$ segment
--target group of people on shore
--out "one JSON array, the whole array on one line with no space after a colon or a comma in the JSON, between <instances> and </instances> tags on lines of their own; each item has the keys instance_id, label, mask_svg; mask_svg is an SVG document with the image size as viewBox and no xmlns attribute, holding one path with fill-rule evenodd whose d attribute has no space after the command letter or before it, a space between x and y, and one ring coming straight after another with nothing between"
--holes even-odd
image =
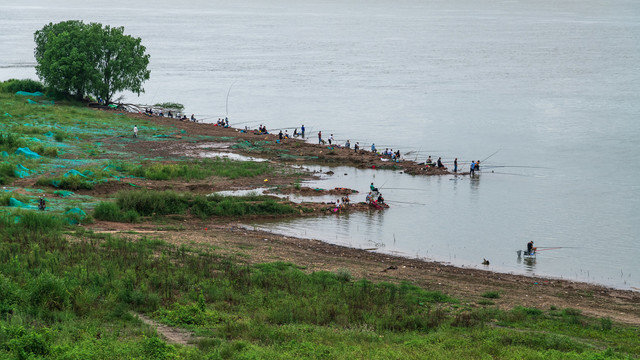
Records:
<instances>
[{"instance_id":1,"label":"group of people on shore","mask_svg":"<svg viewBox=\"0 0 640 360\"><path fill-rule=\"evenodd\" d=\"M349 206L350 206L350 199L348 195L348 194L340 198L335 201L335 207L331 210L335 213L337 213Z\"/></svg>"},{"instance_id":2,"label":"group of people on shore","mask_svg":"<svg viewBox=\"0 0 640 360\"><path fill-rule=\"evenodd\" d=\"M229 126L229 122L228 117L223 118L225 119L220 118L217 120L216 125L216 126L221 127L228 128Z\"/></svg>"}]
</instances>

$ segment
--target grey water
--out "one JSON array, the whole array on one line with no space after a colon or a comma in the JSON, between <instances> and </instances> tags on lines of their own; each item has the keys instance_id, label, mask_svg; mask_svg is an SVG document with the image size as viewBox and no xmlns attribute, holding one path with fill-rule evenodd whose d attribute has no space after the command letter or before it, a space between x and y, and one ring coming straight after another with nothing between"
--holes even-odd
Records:
<instances>
[{"instance_id":1,"label":"grey water","mask_svg":"<svg viewBox=\"0 0 640 360\"><path fill-rule=\"evenodd\" d=\"M332 242L448 262L462 266L478 266L484 257L491 261L490 270L539 275L592 282L625 289L640 289L637 260L640 255L640 166L635 164L640 150L640 71L640 2L623 0L574 0L506 1L481 0L265 1L113 1L108 4L75 0L0 3L0 79L34 77L33 32L49 22L74 19L125 27L127 33L141 37L151 56L151 78L142 97L126 94L126 101L140 103L179 102L205 122L228 116L232 124L291 129L304 124L312 141L319 130L338 139L413 152L408 158L422 160L429 155L450 162L457 156L461 163L488 158L479 179L444 177L413 177L388 171L340 169L317 185L366 189L371 181L384 186L384 195L392 206L388 211L297 220L259 226ZM531 239L540 247L564 247L539 253L535 263L518 262L516 254Z\"/></svg>"}]
</instances>

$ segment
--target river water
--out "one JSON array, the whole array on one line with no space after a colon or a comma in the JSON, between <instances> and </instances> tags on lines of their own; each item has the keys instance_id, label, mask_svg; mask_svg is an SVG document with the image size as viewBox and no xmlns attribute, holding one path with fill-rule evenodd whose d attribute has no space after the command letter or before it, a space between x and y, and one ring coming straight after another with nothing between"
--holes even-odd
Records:
<instances>
[{"instance_id":1,"label":"river water","mask_svg":"<svg viewBox=\"0 0 640 360\"><path fill-rule=\"evenodd\" d=\"M34 0L24 4L0 4L0 79L34 77L33 32L49 22L74 19L126 27L126 32L142 38L151 56L151 77L141 98L126 93L127 101L143 103L174 101L185 104L187 112L211 121L228 114L233 126L266 124L270 129L305 125L309 133L333 134L338 139L415 152L410 157L440 156L447 162L458 156L461 162L488 158L479 179L444 177L413 177L388 171L334 169L335 175L313 185L355 187L364 191L373 180L393 206L383 213L357 214L258 225L284 233L307 236L337 243L477 267L484 257L492 263L487 269L588 281L626 289L639 288L640 167L634 163L640 151L640 71L640 4L636 1L574 0L508 1L479 0L327 1L198 1L182 2L141 0L133 2L51 1ZM563 247L539 253L535 262L518 261L515 253L531 239L540 247Z\"/></svg>"}]
</instances>

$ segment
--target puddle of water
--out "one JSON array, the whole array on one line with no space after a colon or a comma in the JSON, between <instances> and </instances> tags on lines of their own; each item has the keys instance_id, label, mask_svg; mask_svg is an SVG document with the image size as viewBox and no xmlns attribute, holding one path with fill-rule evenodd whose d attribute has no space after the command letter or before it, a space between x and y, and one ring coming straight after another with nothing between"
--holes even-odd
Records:
<instances>
[{"instance_id":1,"label":"puddle of water","mask_svg":"<svg viewBox=\"0 0 640 360\"><path fill-rule=\"evenodd\" d=\"M232 160L241 161L245 161L262 162L267 161L266 159L246 156L238 154L226 152L199 152L198 155L205 158L216 158L214 157L222 158L226 158Z\"/></svg>"},{"instance_id":2,"label":"puddle of water","mask_svg":"<svg viewBox=\"0 0 640 360\"><path fill-rule=\"evenodd\" d=\"M211 142L209 143L202 143L197 145L196 147L202 149L226 149L230 148L233 143L219 142Z\"/></svg>"}]
</instances>

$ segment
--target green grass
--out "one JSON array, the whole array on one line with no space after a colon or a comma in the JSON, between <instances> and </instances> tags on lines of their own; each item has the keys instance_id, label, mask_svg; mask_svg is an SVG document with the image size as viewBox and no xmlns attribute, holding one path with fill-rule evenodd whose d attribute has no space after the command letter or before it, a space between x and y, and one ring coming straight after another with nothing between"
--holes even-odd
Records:
<instances>
[{"instance_id":1,"label":"green grass","mask_svg":"<svg viewBox=\"0 0 640 360\"><path fill-rule=\"evenodd\" d=\"M273 170L269 164L262 162L255 162L237 161L220 158L214 158L187 162L183 163L168 163L146 162L140 165L132 165L120 162L113 164L123 172L133 176L140 177L152 180L172 180L176 179L193 180L205 179L212 176L223 177L233 179L245 177L252 177L271 174Z\"/></svg>"},{"instance_id":2,"label":"green grass","mask_svg":"<svg viewBox=\"0 0 640 360\"><path fill-rule=\"evenodd\" d=\"M124 191L116 194L116 203L99 203L93 216L99 220L131 222L126 214L134 212L143 216L154 216L180 214L184 214L188 211L193 215L204 219L211 216L230 217L236 217L254 215L275 215L296 213L295 209L289 205L280 203L274 199L264 196L226 196L216 195L208 196L170 191L157 191L140 190L136 191Z\"/></svg>"},{"instance_id":3,"label":"green grass","mask_svg":"<svg viewBox=\"0 0 640 360\"><path fill-rule=\"evenodd\" d=\"M543 311L538 309L518 307L506 312L495 308L474 309L440 292L420 288L407 282L397 284L355 279L346 271L306 273L293 264L280 262L254 265L243 264L215 254L210 250L175 246L153 238L131 241L83 230L72 232L73 242L63 236L66 229L63 220L44 213L23 212L17 224L12 216L0 220L0 358L95 359L186 359L249 358L282 359L300 358L371 359L407 358L462 359L491 358L572 359L635 358L640 350L638 329L614 323L609 319L590 318L573 309ZM129 310L143 312L163 323L193 331L197 337L195 347L182 347L165 344L153 331L131 317Z\"/></svg>"}]
</instances>

